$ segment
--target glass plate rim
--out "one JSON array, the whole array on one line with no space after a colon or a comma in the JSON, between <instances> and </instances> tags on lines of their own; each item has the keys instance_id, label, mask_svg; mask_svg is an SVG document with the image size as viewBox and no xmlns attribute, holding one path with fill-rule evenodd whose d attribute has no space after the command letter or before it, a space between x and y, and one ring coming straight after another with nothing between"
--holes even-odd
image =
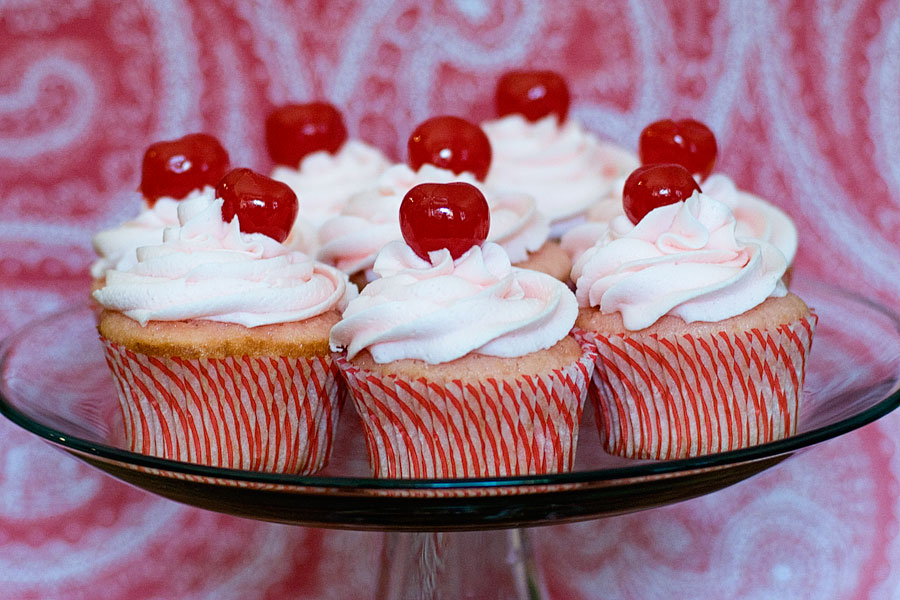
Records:
<instances>
[{"instance_id":1,"label":"glass plate rim","mask_svg":"<svg viewBox=\"0 0 900 600\"><path fill-rule=\"evenodd\" d=\"M326 488L344 491L355 490L436 490L452 488L484 488L598 483L652 476L669 475L701 469L718 468L789 454L842 435L876 421L900 406L900 383L895 383L893 391L880 401L863 411L834 423L783 439L751 447L696 457L659 461L646 461L630 466L552 474L477 478L419 479L380 479L372 477L358 477L303 475L259 472L209 466L166 459L133 452L114 446L96 443L61 431L32 419L7 400L5 387L0 384L0 413L16 425L49 442L66 450L125 465L187 475L300 488ZM0 374L4 373L13 343L33 328L76 312L89 310L88 305L84 304L52 313L29 322L0 341ZM900 333L900 316L878 302L829 283L815 280L817 288L826 288L832 293L863 304L889 318Z\"/></svg>"}]
</instances>

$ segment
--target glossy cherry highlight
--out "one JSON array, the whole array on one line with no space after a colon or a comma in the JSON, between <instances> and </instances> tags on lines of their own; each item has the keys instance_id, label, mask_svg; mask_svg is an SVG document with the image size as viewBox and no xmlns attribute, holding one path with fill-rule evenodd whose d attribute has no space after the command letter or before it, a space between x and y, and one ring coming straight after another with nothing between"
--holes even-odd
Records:
<instances>
[{"instance_id":1,"label":"glossy cherry highlight","mask_svg":"<svg viewBox=\"0 0 900 600\"><path fill-rule=\"evenodd\" d=\"M699 176L702 181L712 172L717 156L717 145L714 133L704 124L691 118L677 121L666 119L652 123L642 130L639 140L639 154L642 164L663 163L675 163L684 166L691 174Z\"/></svg>"},{"instance_id":2,"label":"glossy cherry highlight","mask_svg":"<svg viewBox=\"0 0 900 600\"><path fill-rule=\"evenodd\" d=\"M303 158L314 152L323 151L334 154L341 148L349 136L340 111L331 104L323 102L313 102L304 104L289 104L276 108L267 116L265 124L265 137L268 153L275 163L297 168Z\"/></svg>"},{"instance_id":3,"label":"glossy cherry highlight","mask_svg":"<svg viewBox=\"0 0 900 600\"><path fill-rule=\"evenodd\" d=\"M464 119L453 116L438 116L426 120L415 129L408 140L408 163L413 170L417 170L425 163L449 170L458 175L464 172L472 173L476 179L483 181L489 169L492 157L491 145L486 135L480 127Z\"/></svg>"},{"instance_id":4,"label":"glossy cherry highlight","mask_svg":"<svg viewBox=\"0 0 900 600\"><path fill-rule=\"evenodd\" d=\"M497 113L500 117L510 114L522 114L527 120L535 122L551 114L556 114L559 122L564 122L568 114L570 103L569 90L563 77L554 71L541 70L531 71L512 71L505 74L499 79L495 93L495 104Z\"/></svg>"},{"instance_id":5,"label":"glossy cherry highlight","mask_svg":"<svg viewBox=\"0 0 900 600\"><path fill-rule=\"evenodd\" d=\"M403 238L418 256L428 261L428 252L447 248L454 260L458 258L473 246L482 244L487 237L490 226L490 211L484 195L473 185L463 182L445 183L426 183L415 186L406 194L400 206L399 219Z\"/></svg>"},{"instance_id":6,"label":"glossy cherry highlight","mask_svg":"<svg viewBox=\"0 0 900 600\"><path fill-rule=\"evenodd\" d=\"M148 147L143 158L140 191L151 207L158 198L166 196L181 200L194 190L201 189L207 185L214 186L229 168L229 155L215 136L203 133L193 133L174 140L156 142Z\"/></svg>"},{"instance_id":7,"label":"glossy cherry highlight","mask_svg":"<svg viewBox=\"0 0 900 600\"><path fill-rule=\"evenodd\" d=\"M658 207L686 200L696 191L701 192L700 188L688 170L679 164L652 164L639 167L629 175L625 182L623 196L623 207L626 214L632 223L636 224L648 213Z\"/></svg>"},{"instance_id":8,"label":"glossy cherry highlight","mask_svg":"<svg viewBox=\"0 0 900 600\"><path fill-rule=\"evenodd\" d=\"M231 222L236 215L239 220L240 230L245 233L261 233L281 242L287 239L298 213L298 201L294 192L285 184L245 168L238 168L230 171L222 178L216 188L216 195L224 200L222 215L225 222Z\"/></svg>"}]
</instances>

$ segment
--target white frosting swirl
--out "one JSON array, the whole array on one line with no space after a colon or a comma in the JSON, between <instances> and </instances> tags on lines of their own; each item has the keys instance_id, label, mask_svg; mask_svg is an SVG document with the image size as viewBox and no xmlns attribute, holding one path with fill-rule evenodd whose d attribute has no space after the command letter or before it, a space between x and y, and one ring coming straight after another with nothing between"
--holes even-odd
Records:
<instances>
[{"instance_id":1,"label":"white frosting swirl","mask_svg":"<svg viewBox=\"0 0 900 600\"><path fill-rule=\"evenodd\" d=\"M511 267L508 257L501 247L490 242L474 247L454 261L447 249L431 252L428 261L421 259L404 242L392 242L380 252L374 268L381 277L368 285L348 306L341 321L331 330L332 349L346 349L349 359L365 348L379 364L402 359L417 359L432 364L448 362L471 353L503 357L517 357L550 347L569 334L577 315L577 304L571 292L564 284L544 273Z\"/></svg>"},{"instance_id":2,"label":"white frosting swirl","mask_svg":"<svg viewBox=\"0 0 900 600\"><path fill-rule=\"evenodd\" d=\"M150 321L208 320L241 324L247 327L305 320L333 309L342 310L356 289L348 283L346 275L303 254L289 249L266 235L240 233L238 217L226 224L221 216L222 199L197 198L181 202L178 207L179 226L166 228L160 244L142 247L137 250L137 263L125 270L109 270L104 287L94 292L94 298L106 308L119 311L143 325Z\"/></svg>"},{"instance_id":3,"label":"white frosting swirl","mask_svg":"<svg viewBox=\"0 0 900 600\"><path fill-rule=\"evenodd\" d=\"M733 212L736 222L735 237L742 239L762 240L774 244L785 256L789 266L793 261L798 247L798 236L796 227L788 215L770 203L752 194L739 190L731 179L723 174L713 174L700 183L703 193L727 205ZM611 188L609 193L586 212L586 222L575 227L564 234L561 240L561 246L575 263L588 248L608 234L614 238L623 236L635 226L625 216L622 204L622 194L625 178L620 178Z\"/></svg>"},{"instance_id":4,"label":"white frosting swirl","mask_svg":"<svg viewBox=\"0 0 900 600\"><path fill-rule=\"evenodd\" d=\"M460 181L474 185L484 194L491 213L491 222L488 239L502 245L514 263L525 261L529 253L537 250L547 241L549 226L547 218L536 209L533 198L520 193L496 193L479 182L469 173L457 174L425 163L417 172L402 163L388 169L380 178L376 186L351 198L339 215L327 221L319 231L320 247L317 258L350 274L371 269L378 251L391 241L403 240L399 224L399 211L403 198L412 187L422 183L446 183Z\"/></svg>"},{"instance_id":5,"label":"white frosting swirl","mask_svg":"<svg viewBox=\"0 0 900 600\"><path fill-rule=\"evenodd\" d=\"M573 267L572 278L576 283L576 296L581 306L597 306L604 313L621 313L626 329L638 330L648 327L665 314L675 315L687 322L701 321L716 322L738 315L760 304L769 296L784 296L787 292L781 280L787 266L785 256L772 244L764 241L737 238L735 217L727 206L705 194L695 192L688 200L654 209L621 237L608 236L583 254Z\"/></svg>"},{"instance_id":6,"label":"white frosting swirl","mask_svg":"<svg viewBox=\"0 0 900 600\"><path fill-rule=\"evenodd\" d=\"M138 216L116 227L99 232L92 239L93 247L100 258L92 264L90 271L93 278L99 280L104 278L109 269L127 270L137 262L136 251L138 247L161 243L165 227L178 224L177 212L179 203L186 200L200 197L212 200L215 196L215 189L209 185L201 189L194 190L183 198L159 197L151 208L145 199Z\"/></svg>"},{"instance_id":7,"label":"white frosting swirl","mask_svg":"<svg viewBox=\"0 0 900 600\"><path fill-rule=\"evenodd\" d=\"M631 153L612 144L604 143L570 119L560 126L554 114L533 123L516 114L481 124L492 145L493 157L486 184L498 190L514 190L528 193L536 198L538 209L549 217L554 224L580 217L589 206L601 198L615 179L626 175L639 165L638 159ZM559 227L555 233L559 236L566 227Z\"/></svg>"},{"instance_id":8,"label":"white frosting swirl","mask_svg":"<svg viewBox=\"0 0 900 600\"><path fill-rule=\"evenodd\" d=\"M731 179L723 174L711 174L701 185L704 194L708 195L730 207L737 222L736 233L737 237L767 241L775 245L785 256L789 265L793 262L798 246L798 233L792 219L784 212L772 204L748 192L739 190Z\"/></svg>"},{"instance_id":9,"label":"white frosting swirl","mask_svg":"<svg viewBox=\"0 0 900 600\"><path fill-rule=\"evenodd\" d=\"M288 246L312 254L318 246L316 232L325 221L339 213L350 197L372 187L390 164L386 157L377 149L359 140L348 140L335 155L322 150L305 156L297 169L281 165L273 169L271 177L288 185L297 194L299 206L298 214L291 237L286 242Z\"/></svg>"}]
</instances>

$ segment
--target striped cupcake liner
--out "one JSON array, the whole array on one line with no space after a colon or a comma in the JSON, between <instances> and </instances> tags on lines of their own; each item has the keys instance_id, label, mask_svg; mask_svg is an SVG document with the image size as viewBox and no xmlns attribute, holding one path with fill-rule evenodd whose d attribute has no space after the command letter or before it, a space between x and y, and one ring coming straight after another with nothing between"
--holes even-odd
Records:
<instances>
[{"instance_id":1,"label":"striped cupcake liner","mask_svg":"<svg viewBox=\"0 0 900 600\"><path fill-rule=\"evenodd\" d=\"M167 459L233 469L298 474L314 473L326 465L330 454L342 398L339 372L331 355L308 358L267 357L230 357L222 359L185 359L177 357L160 357L137 353L101 337L108 365L114 376L123 416L126 439L131 451Z\"/></svg>"},{"instance_id":2,"label":"striped cupcake liner","mask_svg":"<svg viewBox=\"0 0 900 600\"><path fill-rule=\"evenodd\" d=\"M383 375L359 368L342 357L338 358L363 426L370 463L376 478L434 478L485 477L566 472L573 468L578 434L578 426L594 364L595 350L592 344L579 340L582 344L583 355L570 365L541 375L526 375L501 379L489 377L477 383L465 383L459 380L442 382L421 378L411 380L392 375Z\"/></svg>"},{"instance_id":3,"label":"striped cupcake liner","mask_svg":"<svg viewBox=\"0 0 900 600\"><path fill-rule=\"evenodd\" d=\"M596 366L589 391L603 448L610 454L632 458L673 459L732 450L781 439L795 433L805 369L817 318L813 313L806 318L770 329L752 329L735 335L723 332L707 335L613 335L585 334L597 349Z\"/></svg>"}]
</instances>

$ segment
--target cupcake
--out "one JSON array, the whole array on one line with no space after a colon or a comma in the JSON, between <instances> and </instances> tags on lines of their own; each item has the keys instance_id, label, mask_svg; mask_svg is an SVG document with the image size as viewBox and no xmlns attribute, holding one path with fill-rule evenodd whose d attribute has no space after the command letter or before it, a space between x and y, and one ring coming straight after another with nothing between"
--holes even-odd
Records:
<instances>
[{"instance_id":1,"label":"cupcake","mask_svg":"<svg viewBox=\"0 0 900 600\"><path fill-rule=\"evenodd\" d=\"M91 265L92 291L103 286L107 270L111 269L126 270L136 263L136 249L141 246L160 244L164 228L178 224L177 208L180 201L201 197L209 199L214 198L214 187L229 168L229 156L216 137L203 133L194 133L175 140L157 142L148 147L143 158L141 183L139 190L142 195L141 209L137 217L110 229L99 232L91 240L99 258Z\"/></svg>"},{"instance_id":2,"label":"cupcake","mask_svg":"<svg viewBox=\"0 0 900 600\"><path fill-rule=\"evenodd\" d=\"M515 190L525 192L535 197L538 209L550 218L552 224L551 237L558 238L570 228L582 221L588 208L603 197L616 179L630 173L639 163L633 154L613 144L601 141L575 121L568 118L569 92L563 77L551 71L517 71L508 73L498 81L495 98L498 118L481 124L495 153L485 183L499 190Z\"/></svg>"},{"instance_id":3,"label":"cupcake","mask_svg":"<svg viewBox=\"0 0 900 600\"><path fill-rule=\"evenodd\" d=\"M318 471L328 459L340 407L339 376L328 342L329 332L354 291L343 273L282 245L295 218L297 200L288 187L244 168L227 173L216 188L216 198L196 197L178 204L179 225L167 228L159 244L140 248L134 266L108 272L105 285L92 295L103 308L98 329L117 387L129 446L133 451L169 459L237 469L303 474Z\"/></svg>"},{"instance_id":4,"label":"cupcake","mask_svg":"<svg viewBox=\"0 0 900 600\"><path fill-rule=\"evenodd\" d=\"M407 191L420 183L446 183L458 181L476 186L486 198L491 215L488 239L503 246L516 266L536 269L563 280L567 279L572 263L556 242L549 240L549 221L536 207L533 198L521 192L498 192L489 188L478 177L484 177L490 165L491 151L486 136L477 126L460 118L446 116L432 118L418 126L410 137L408 147L409 166L400 164L388 168L373 188L351 198L340 215L326 222L320 230L321 246L317 258L350 274L352 280L362 285L374 277L372 269L378 251L388 242L402 239L398 217L400 205Z\"/></svg>"},{"instance_id":5,"label":"cupcake","mask_svg":"<svg viewBox=\"0 0 900 600\"><path fill-rule=\"evenodd\" d=\"M288 185L297 195L299 204L298 219L287 242L290 247L313 255L318 247L317 231L325 221L339 213L350 197L371 187L390 163L379 150L359 140L349 138L341 113L331 104L319 102L304 104L289 104L278 107L268 115L265 125L266 147L271 158L276 164L271 174L272 178Z\"/></svg>"},{"instance_id":6,"label":"cupcake","mask_svg":"<svg viewBox=\"0 0 900 600\"><path fill-rule=\"evenodd\" d=\"M805 366L817 318L798 297L787 292L782 279L788 261L773 243L737 236L737 220L729 207L701 191L689 172L679 165L650 165L637 170L626 183L623 201L626 214L636 225L621 237L603 239L584 253L571 270L580 309L576 324L596 346L599 355L590 391L602 443L608 453L631 458L671 459L736 449L780 439L796 432Z\"/></svg>"},{"instance_id":7,"label":"cupcake","mask_svg":"<svg viewBox=\"0 0 900 600\"><path fill-rule=\"evenodd\" d=\"M784 254L790 268L796 253L798 241L797 230L789 216L772 204L752 194L738 189L729 177L720 173L712 173L717 156L717 143L711 130L699 121L689 119L680 121L663 120L650 124L642 131L639 144L641 158L644 164L663 163L679 164L687 168L702 187L704 193L727 205L733 212L736 222L736 236L743 239L754 239L772 243ZM617 180L606 195L586 211L586 222L575 227L566 233L561 240L561 245L574 263L582 253L607 234L612 238L620 237L635 227L624 215L622 196L626 176Z\"/></svg>"},{"instance_id":8,"label":"cupcake","mask_svg":"<svg viewBox=\"0 0 900 600\"><path fill-rule=\"evenodd\" d=\"M489 215L486 201L476 187L459 182L447 184L421 184L408 192L399 211L404 240L391 242L380 251L373 268L379 276L351 301L331 333L332 349L347 353L339 362L363 425L371 465L376 477L392 478L481 477L570 471L574 461L580 416L593 363L593 348L570 333L578 311L573 294L562 282L541 272L512 267L504 248L486 240Z\"/></svg>"}]
</instances>

